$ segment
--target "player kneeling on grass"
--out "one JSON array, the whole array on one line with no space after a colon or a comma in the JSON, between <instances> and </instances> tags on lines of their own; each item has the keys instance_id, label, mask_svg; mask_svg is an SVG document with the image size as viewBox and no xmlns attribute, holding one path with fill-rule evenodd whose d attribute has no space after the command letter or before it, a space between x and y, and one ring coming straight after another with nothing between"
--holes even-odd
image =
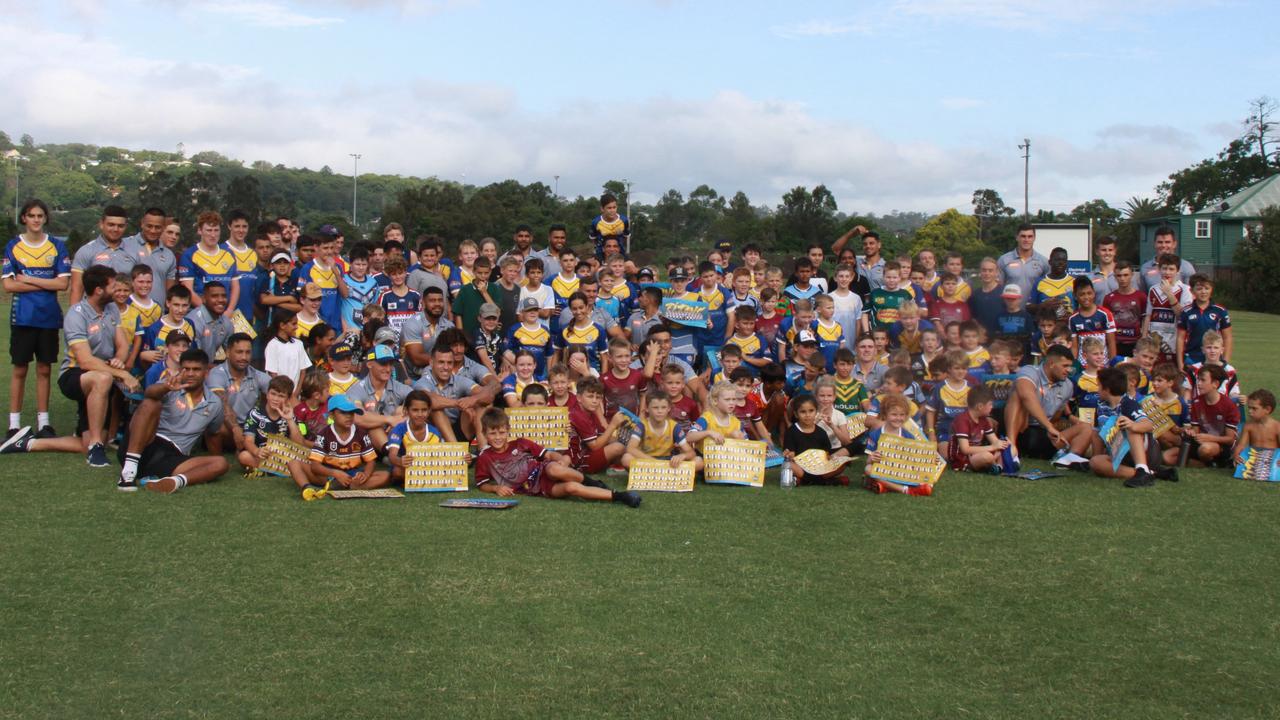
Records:
<instances>
[{"instance_id":1,"label":"player kneeling on grass","mask_svg":"<svg viewBox=\"0 0 1280 720\"><path fill-rule=\"evenodd\" d=\"M1234 456L1235 463L1243 463L1243 452L1245 448L1252 448L1256 450L1274 450L1280 447L1280 422L1271 416L1277 403L1274 394L1263 388L1250 393L1247 397L1248 418L1243 426Z\"/></svg>"},{"instance_id":2,"label":"player kneeling on grass","mask_svg":"<svg viewBox=\"0 0 1280 720\"><path fill-rule=\"evenodd\" d=\"M910 409L909 401L903 395L888 395L880 398L880 412L884 422L881 426L868 432L865 449L867 457L865 466L868 473L864 478L864 487L877 494L893 491L911 495L927 496L932 494L932 486L927 483L913 486L872 478L869 472L875 464L882 461L883 457L878 451L881 438L891 435L910 440L921 440L904 428Z\"/></svg>"},{"instance_id":3,"label":"player kneeling on grass","mask_svg":"<svg viewBox=\"0 0 1280 720\"><path fill-rule=\"evenodd\" d=\"M701 471L703 466L702 459L697 457L693 450L684 440L676 422L670 419L671 398L665 391L653 390L645 395L645 410L641 425L632 430L621 464L628 469L636 460L668 460L673 468L686 461L693 461L697 471Z\"/></svg>"},{"instance_id":4,"label":"player kneeling on grass","mask_svg":"<svg viewBox=\"0 0 1280 720\"><path fill-rule=\"evenodd\" d=\"M344 395L333 395L328 400L327 406L330 422L317 433L307 461L292 460L287 464L292 478L308 500L317 492L330 488L375 489L386 485L390 478L388 471L375 470L376 452L369 434L355 425L354 417L364 412Z\"/></svg>"},{"instance_id":5,"label":"player kneeling on grass","mask_svg":"<svg viewBox=\"0 0 1280 720\"><path fill-rule=\"evenodd\" d=\"M1003 471L1001 455L1010 445L1009 440L997 437L991 416L994 405L994 394L987 386L978 386L970 390L967 399L967 410L952 422L947 458L952 470L992 471L998 474Z\"/></svg>"},{"instance_id":6,"label":"player kneeling on grass","mask_svg":"<svg viewBox=\"0 0 1280 720\"><path fill-rule=\"evenodd\" d=\"M641 498L638 493L612 491L601 483L590 479L571 467L566 456L546 449L526 438L510 439L508 418L501 408L490 408L481 415L481 429L488 444L477 457L475 469L476 486L479 490L507 498L516 494L553 498L576 497L588 500L620 502L632 508L640 506Z\"/></svg>"},{"instance_id":7,"label":"player kneeling on grass","mask_svg":"<svg viewBox=\"0 0 1280 720\"><path fill-rule=\"evenodd\" d=\"M1155 477L1148 465L1148 440L1154 427L1138 400L1129 395L1130 379L1123 369L1117 367L1102 369L1098 375L1098 389L1099 401L1095 422L1099 429L1112 417L1116 417L1116 428L1127 435L1129 453L1117 468L1101 437L1095 431L1089 453L1089 467L1095 474L1104 477L1125 479L1124 486L1131 488L1153 486ZM1161 469L1158 476L1162 479L1177 480L1176 470L1167 467Z\"/></svg>"},{"instance_id":8,"label":"player kneeling on grass","mask_svg":"<svg viewBox=\"0 0 1280 720\"><path fill-rule=\"evenodd\" d=\"M403 483L407 468L412 464L413 449L420 444L435 444L443 442L439 430L428 421L432 413L429 394L422 390L413 390L406 397L404 403L405 420L394 426L389 434L386 446L388 464L391 468L390 477L394 481Z\"/></svg>"},{"instance_id":9,"label":"player kneeling on grass","mask_svg":"<svg viewBox=\"0 0 1280 720\"><path fill-rule=\"evenodd\" d=\"M269 434L282 435L297 443L303 443L304 439L290 406L290 401L293 391L293 381L280 374L269 381L266 391L257 406L251 409L241 426L244 434L243 448L236 457L247 471L259 467L262 459L263 448L267 445Z\"/></svg>"}]
</instances>

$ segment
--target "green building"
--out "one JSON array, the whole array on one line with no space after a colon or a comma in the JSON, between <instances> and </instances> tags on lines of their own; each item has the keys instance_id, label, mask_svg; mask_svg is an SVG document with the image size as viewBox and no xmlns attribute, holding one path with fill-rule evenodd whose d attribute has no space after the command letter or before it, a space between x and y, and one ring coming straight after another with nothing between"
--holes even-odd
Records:
<instances>
[{"instance_id":1,"label":"green building","mask_svg":"<svg viewBox=\"0 0 1280 720\"><path fill-rule=\"evenodd\" d=\"M1170 225L1177 235L1180 255L1199 269L1210 270L1217 267L1232 267L1235 249L1247 235L1250 229L1261 225L1262 212L1266 208L1280 205L1280 173L1276 173L1211 206L1192 213L1153 218L1141 221L1139 228L1139 254L1144 262L1152 257L1155 232L1161 226Z\"/></svg>"}]
</instances>

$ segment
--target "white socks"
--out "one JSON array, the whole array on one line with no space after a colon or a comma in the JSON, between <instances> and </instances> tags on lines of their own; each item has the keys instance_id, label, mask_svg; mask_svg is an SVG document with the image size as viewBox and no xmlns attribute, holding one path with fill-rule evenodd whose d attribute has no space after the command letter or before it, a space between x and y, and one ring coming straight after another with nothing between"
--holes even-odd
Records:
<instances>
[{"instance_id":1,"label":"white socks","mask_svg":"<svg viewBox=\"0 0 1280 720\"><path fill-rule=\"evenodd\" d=\"M42 429L50 424L49 412L38 412L36 429L38 430Z\"/></svg>"},{"instance_id":2,"label":"white socks","mask_svg":"<svg viewBox=\"0 0 1280 720\"><path fill-rule=\"evenodd\" d=\"M127 482L133 482L136 478L137 468L140 458L140 454L132 453L127 453L121 471L121 478Z\"/></svg>"},{"instance_id":3,"label":"white socks","mask_svg":"<svg viewBox=\"0 0 1280 720\"><path fill-rule=\"evenodd\" d=\"M9 415L9 429L19 429L21 426L21 412L11 412Z\"/></svg>"}]
</instances>

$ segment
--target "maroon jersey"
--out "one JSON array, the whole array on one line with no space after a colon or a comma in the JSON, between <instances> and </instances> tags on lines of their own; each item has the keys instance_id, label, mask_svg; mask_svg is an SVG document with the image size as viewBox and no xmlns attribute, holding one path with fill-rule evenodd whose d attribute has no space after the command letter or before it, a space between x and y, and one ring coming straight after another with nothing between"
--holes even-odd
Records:
<instances>
[{"instance_id":1,"label":"maroon jersey","mask_svg":"<svg viewBox=\"0 0 1280 720\"><path fill-rule=\"evenodd\" d=\"M500 452L490 446L483 449L477 457L475 468L476 487L489 483L495 483L511 488L518 494L531 495L544 494L541 480L544 464L545 449L526 438L519 438L508 442L506 448Z\"/></svg>"},{"instance_id":2,"label":"maroon jersey","mask_svg":"<svg viewBox=\"0 0 1280 720\"><path fill-rule=\"evenodd\" d=\"M938 319L942 328L952 322L962 323L971 319L971 313L968 303L961 301L945 301L935 298L932 303L931 316Z\"/></svg>"},{"instance_id":3,"label":"maroon jersey","mask_svg":"<svg viewBox=\"0 0 1280 720\"><path fill-rule=\"evenodd\" d=\"M677 423L681 433L687 433L690 426L698 419L702 411L697 401L687 395L683 395L671 403L670 418Z\"/></svg>"},{"instance_id":4,"label":"maroon jersey","mask_svg":"<svg viewBox=\"0 0 1280 720\"><path fill-rule=\"evenodd\" d=\"M779 329L784 317L782 312L778 312L771 318L757 317L756 324L756 332L762 335L771 348L775 343Z\"/></svg>"},{"instance_id":5,"label":"maroon jersey","mask_svg":"<svg viewBox=\"0 0 1280 720\"><path fill-rule=\"evenodd\" d=\"M563 406L569 408L571 411L578 406L576 395L572 393L569 393ZM561 406L553 395L549 394L548 399L548 406L553 407L557 407Z\"/></svg>"},{"instance_id":6,"label":"maroon jersey","mask_svg":"<svg viewBox=\"0 0 1280 720\"><path fill-rule=\"evenodd\" d=\"M305 439L311 440L315 438L319 432L328 426L327 411L323 403L313 410L304 402L299 402L294 409L295 419Z\"/></svg>"},{"instance_id":7,"label":"maroon jersey","mask_svg":"<svg viewBox=\"0 0 1280 720\"><path fill-rule=\"evenodd\" d=\"M601 374L600 379L604 387L605 409L605 417L611 419L617 413L619 406L634 414L639 415L640 395L647 385L647 380L640 369L630 368L626 377L618 378L612 370Z\"/></svg>"},{"instance_id":8,"label":"maroon jersey","mask_svg":"<svg viewBox=\"0 0 1280 720\"><path fill-rule=\"evenodd\" d=\"M590 452L587 448L588 444L596 440L606 429L600 422L597 416L580 405L575 405L570 411L569 449L570 462L574 468L581 469L585 466Z\"/></svg>"},{"instance_id":9,"label":"maroon jersey","mask_svg":"<svg viewBox=\"0 0 1280 720\"><path fill-rule=\"evenodd\" d=\"M1147 298L1145 293L1136 290L1129 293L1123 294L1116 292L1107 293L1101 305L1112 313L1116 328L1116 338L1119 343L1134 343L1141 335L1141 327L1146 310Z\"/></svg>"},{"instance_id":10,"label":"maroon jersey","mask_svg":"<svg viewBox=\"0 0 1280 720\"><path fill-rule=\"evenodd\" d=\"M951 436L948 446L948 460L952 468L956 470L965 470L969 465L969 455L960 452L959 440L963 438L969 442L970 446L983 444L987 435L995 431L994 426L990 418L983 418L975 421L967 410L955 418L951 425Z\"/></svg>"},{"instance_id":11,"label":"maroon jersey","mask_svg":"<svg viewBox=\"0 0 1280 720\"><path fill-rule=\"evenodd\" d=\"M1216 436L1225 436L1228 430L1237 430L1240 420L1238 406L1228 397L1220 393L1217 402L1212 404L1207 403L1205 396L1201 396L1194 401L1191 408L1191 425L1201 432Z\"/></svg>"},{"instance_id":12,"label":"maroon jersey","mask_svg":"<svg viewBox=\"0 0 1280 720\"><path fill-rule=\"evenodd\" d=\"M736 407L734 412L736 417L740 420L744 430L751 428L755 422L760 421L762 417L758 401L754 398L754 393L745 395L743 404Z\"/></svg>"}]
</instances>

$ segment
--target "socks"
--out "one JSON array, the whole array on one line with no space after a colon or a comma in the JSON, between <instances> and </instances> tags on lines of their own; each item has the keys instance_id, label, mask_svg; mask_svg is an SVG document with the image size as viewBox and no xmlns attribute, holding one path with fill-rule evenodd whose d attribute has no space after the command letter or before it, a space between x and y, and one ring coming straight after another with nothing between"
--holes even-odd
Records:
<instances>
[{"instance_id":1,"label":"socks","mask_svg":"<svg viewBox=\"0 0 1280 720\"><path fill-rule=\"evenodd\" d=\"M50 425L50 419L48 411L44 412L38 412L37 423L37 428L38 430Z\"/></svg>"},{"instance_id":2,"label":"socks","mask_svg":"<svg viewBox=\"0 0 1280 720\"><path fill-rule=\"evenodd\" d=\"M21 412L11 412L9 415L9 429L19 429L21 426Z\"/></svg>"},{"instance_id":3,"label":"socks","mask_svg":"<svg viewBox=\"0 0 1280 720\"><path fill-rule=\"evenodd\" d=\"M1140 464L1135 466L1135 470L1149 473L1151 472L1148 466L1144 464Z\"/></svg>"},{"instance_id":4,"label":"socks","mask_svg":"<svg viewBox=\"0 0 1280 720\"><path fill-rule=\"evenodd\" d=\"M136 477L138 463L140 459L140 454L132 453L126 453L121 472L121 478L127 482L132 482Z\"/></svg>"},{"instance_id":5,"label":"socks","mask_svg":"<svg viewBox=\"0 0 1280 720\"><path fill-rule=\"evenodd\" d=\"M187 486L187 480L186 476L182 474L177 475L173 476L177 482L175 490L181 489Z\"/></svg>"}]
</instances>

